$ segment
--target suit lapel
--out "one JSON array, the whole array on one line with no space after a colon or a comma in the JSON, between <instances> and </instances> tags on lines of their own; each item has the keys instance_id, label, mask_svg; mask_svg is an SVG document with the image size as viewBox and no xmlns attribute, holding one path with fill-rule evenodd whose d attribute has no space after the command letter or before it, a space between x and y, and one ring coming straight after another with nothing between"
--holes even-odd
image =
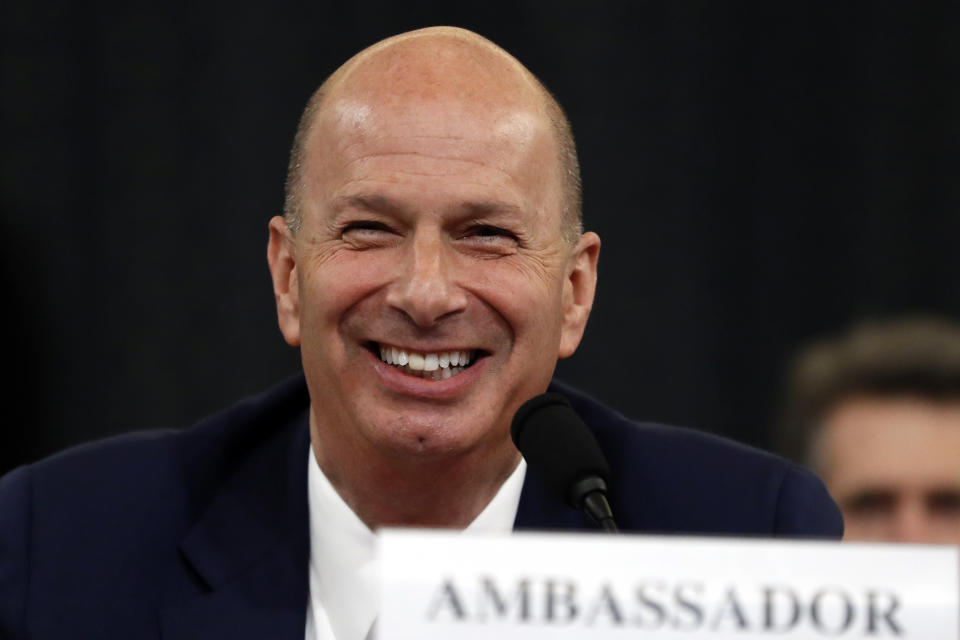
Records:
<instances>
[{"instance_id":1,"label":"suit lapel","mask_svg":"<svg viewBox=\"0 0 960 640\"><path fill-rule=\"evenodd\" d=\"M307 497L307 465L309 445L306 411L285 426L279 425L278 435L251 448L249 457L245 459L181 544L181 553L202 593L198 597L167 608L161 612L162 637L174 640L227 638L234 640L261 638L303 638L308 592L309 533Z\"/></svg>"},{"instance_id":2,"label":"suit lapel","mask_svg":"<svg viewBox=\"0 0 960 640\"><path fill-rule=\"evenodd\" d=\"M169 606L159 613L163 639L172 640L303 639L308 593L309 527L307 496L307 466L309 443L306 408L283 425L277 425L276 436L263 443L258 442L247 447L249 453L179 546L192 583L197 584L199 595ZM596 530L587 518L552 495L534 475L527 472L514 525L516 530Z\"/></svg>"}]
</instances>

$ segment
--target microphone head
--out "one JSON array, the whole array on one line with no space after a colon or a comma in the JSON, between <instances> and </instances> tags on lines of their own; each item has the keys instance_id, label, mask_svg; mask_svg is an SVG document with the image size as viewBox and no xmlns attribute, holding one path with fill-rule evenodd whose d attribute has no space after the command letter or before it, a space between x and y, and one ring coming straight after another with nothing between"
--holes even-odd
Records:
<instances>
[{"instance_id":1,"label":"microphone head","mask_svg":"<svg viewBox=\"0 0 960 640\"><path fill-rule=\"evenodd\" d=\"M609 466L592 432L574 410L565 397L554 393L547 393L535 397L523 404L515 414L511 427L512 439L532 470L565 502L576 508L580 508L583 495L582 481L586 478L600 478L605 483L609 482Z\"/></svg>"}]
</instances>

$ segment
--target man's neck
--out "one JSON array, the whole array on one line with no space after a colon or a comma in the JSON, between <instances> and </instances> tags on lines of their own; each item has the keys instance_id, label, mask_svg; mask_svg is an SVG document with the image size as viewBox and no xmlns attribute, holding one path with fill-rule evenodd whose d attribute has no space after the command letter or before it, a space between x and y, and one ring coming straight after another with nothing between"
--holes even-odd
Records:
<instances>
[{"instance_id":1,"label":"man's neck","mask_svg":"<svg viewBox=\"0 0 960 640\"><path fill-rule=\"evenodd\" d=\"M411 457L385 456L373 451L354 451L348 456L329 450L337 446L322 442L312 428L312 449L320 468L343 499L364 523L373 530L383 526L406 526L464 528L486 507L519 463L521 456L509 441L494 448L476 449L448 457L420 460Z\"/></svg>"}]
</instances>

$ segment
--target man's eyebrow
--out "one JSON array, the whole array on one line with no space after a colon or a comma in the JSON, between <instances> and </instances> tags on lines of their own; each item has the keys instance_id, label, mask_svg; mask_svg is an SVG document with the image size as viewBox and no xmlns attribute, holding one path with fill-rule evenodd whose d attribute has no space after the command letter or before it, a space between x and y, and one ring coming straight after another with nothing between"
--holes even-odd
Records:
<instances>
[{"instance_id":1,"label":"man's eyebrow","mask_svg":"<svg viewBox=\"0 0 960 640\"><path fill-rule=\"evenodd\" d=\"M942 487L930 491L926 497L926 501L930 509L955 512L960 511L960 487Z\"/></svg>"},{"instance_id":2,"label":"man's eyebrow","mask_svg":"<svg viewBox=\"0 0 960 640\"><path fill-rule=\"evenodd\" d=\"M481 200L464 203L460 208L468 215L472 217L480 217L498 214L512 214L521 212L521 207L509 202L498 200Z\"/></svg>"},{"instance_id":3,"label":"man's eyebrow","mask_svg":"<svg viewBox=\"0 0 960 640\"><path fill-rule=\"evenodd\" d=\"M332 205L334 211L341 211L347 209L357 209L377 213L388 213L395 214L408 212L410 208L399 201L381 194L372 194L358 193L339 196L333 200ZM515 214L522 211L521 207L513 203L496 199L485 199L481 200L467 201L454 206L455 212L465 217L481 217L502 214Z\"/></svg>"},{"instance_id":4,"label":"man's eyebrow","mask_svg":"<svg viewBox=\"0 0 960 640\"><path fill-rule=\"evenodd\" d=\"M885 487L872 487L859 490L844 498L843 501L845 507L853 511L877 510L879 509L888 510L893 508L898 500L898 495L896 489Z\"/></svg>"},{"instance_id":5,"label":"man's eyebrow","mask_svg":"<svg viewBox=\"0 0 960 640\"><path fill-rule=\"evenodd\" d=\"M376 213L401 213L406 211L406 207L396 200L380 194L369 194L359 193L340 196L333 200L332 205L334 211L341 211L347 209L358 209Z\"/></svg>"}]
</instances>

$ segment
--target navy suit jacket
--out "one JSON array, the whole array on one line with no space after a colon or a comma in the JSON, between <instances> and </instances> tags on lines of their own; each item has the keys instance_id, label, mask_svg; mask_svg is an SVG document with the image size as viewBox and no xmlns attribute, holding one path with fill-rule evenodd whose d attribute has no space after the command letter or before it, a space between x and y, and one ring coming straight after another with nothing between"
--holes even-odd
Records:
<instances>
[{"instance_id":1,"label":"navy suit jacket","mask_svg":"<svg viewBox=\"0 0 960 640\"><path fill-rule=\"evenodd\" d=\"M307 605L309 541L307 495L308 393L301 377L207 419L188 431L138 433L72 449L46 460L17 469L0 480L0 639L158 638L179 639L303 638ZM630 531L761 536L840 537L842 530L841 516L819 480L811 473L775 457L723 439L684 429L635 423L562 384L554 383L593 429L612 466L610 501L621 529ZM515 528L591 530L596 527L546 491L533 474L526 474Z\"/></svg>"}]
</instances>

